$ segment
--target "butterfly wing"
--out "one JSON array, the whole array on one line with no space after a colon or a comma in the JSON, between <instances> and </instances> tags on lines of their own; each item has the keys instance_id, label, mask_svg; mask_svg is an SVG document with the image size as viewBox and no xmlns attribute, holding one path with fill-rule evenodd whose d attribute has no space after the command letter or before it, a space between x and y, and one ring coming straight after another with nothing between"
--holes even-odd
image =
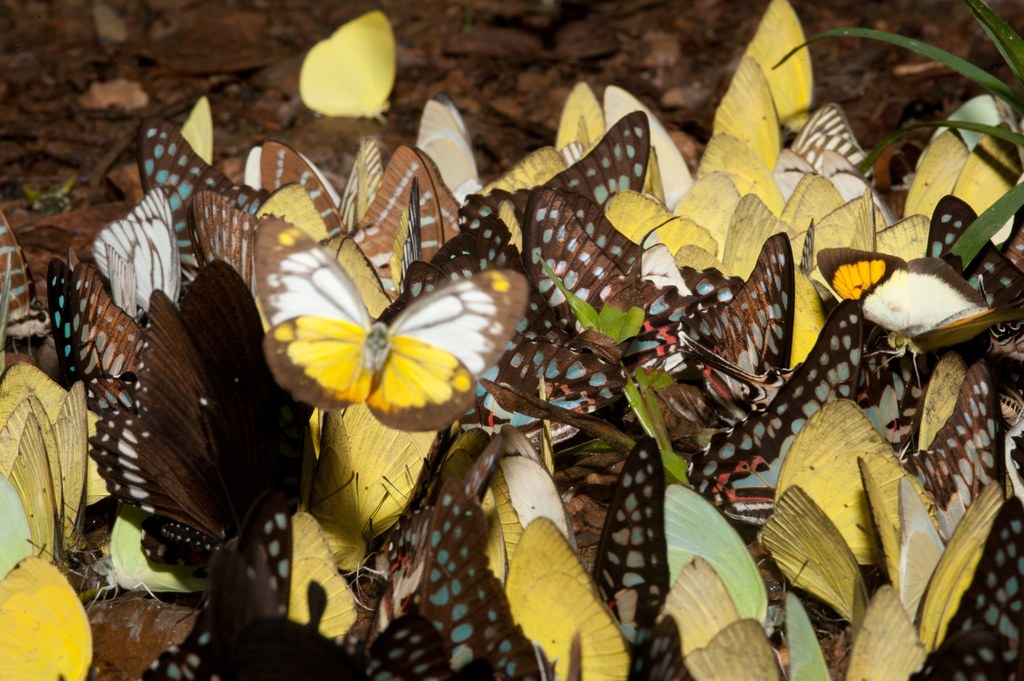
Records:
<instances>
[{"instance_id":1,"label":"butterfly wing","mask_svg":"<svg viewBox=\"0 0 1024 681\"><path fill-rule=\"evenodd\" d=\"M171 208L164 190L157 188L147 193L139 204L124 218L109 224L96 236L93 247L94 257L99 268L112 282L116 283L108 258L108 250L115 252L124 260L133 264L135 276L135 301L139 308L147 310L150 296L153 290L162 290L173 300L178 298L181 279L180 259L173 227Z\"/></svg>"},{"instance_id":2,"label":"butterfly wing","mask_svg":"<svg viewBox=\"0 0 1024 681\"><path fill-rule=\"evenodd\" d=\"M390 331L390 350L378 383L366 402L384 425L400 429L429 430L442 427L468 409L475 398L475 380L493 365L504 352L524 312L528 292L526 278L513 271L490 270L473 276L444 284L428 294L417 299L396 318Z\"/></svg>"},{"instance_id":3,"label":"butterfly wing","mask_svg":"<svg viewBox=\"0 0 1024 681\"><path fill-rule=\"evenodd\" d=\"M364 363L363 354L371 324L371 320L356 286L330 254L300 230L280 220L272 219L260 228L256 241L256 274L261 303L270 327L263 343L268 362L277 381L301 400L324 409L337 409L355 402L365 401L370 394L374 371Z\"/></svg>"},{"instance_id":4,"label":"butterfly wing","mask_svg":"<svg viewBox=\"0 0 1024 681\"><path fill-rule=\"evenodd\" d=\"M10 274L10 299L6 331L7 336L21 338L45 333L47 319L46 314L36 302L33 284L23 252L15 234L2 211L0 211L0 268L6 267ZM3 294L3 276L0 272L0 295ZM5 259L10 257L9 266Z\"/></svg>"},{"instance_id":5,"label":"butterfly wing","mask_svg":"<svg viewBox=\"0 0 1024 681\"><path fill-rule=\"evenodd\" d=\"M197 265L187 229L187 203L197 190L210 189L229 197L237 207L254 212L267 196L266 192L246 187L237 187L225 176L200 158L172 123L156 118L147 118L142 122L137 143L137 155L143 187L147 192L157 187L166 189L183 270L192 273Z\"/></svg>"}]
</instances>

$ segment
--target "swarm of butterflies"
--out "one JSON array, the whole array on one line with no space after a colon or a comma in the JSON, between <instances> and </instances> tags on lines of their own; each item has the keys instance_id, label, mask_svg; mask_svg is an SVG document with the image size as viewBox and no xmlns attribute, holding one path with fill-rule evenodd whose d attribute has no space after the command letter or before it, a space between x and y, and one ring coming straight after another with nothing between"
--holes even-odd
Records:
<instances>
[{"instance_id":1,"label":"swarm of butterflies","mask_svg":"<svg viewBox=\"0 0 1024 681\"><path fill-rule=\"evenodd\" d=\"M806 51L773 68L804 34L787 0L772 1L715 115L713 133L694 176L654 114L620 87L606 88L603 104L581 83L566 101L555 145L537 150L489 185L477 176L468 129L451 101L441 97L426 104L416 146L401 146L385 165L373 139L362 140L348 184L340 193L302 153L270 141L250 153L242 186L211 167L209 105L202 101L182 130L164 119L143 120L137 140L142 202L96 235L91 260L53 259L46 274L47 306L38 302L13 230L0 215L1 304L8 343L52 337L61 374L52 378L28 363L6 367L0 383L0 678L83 679L96 674L86 604L118 592L203 592L202 608L188 637L153 660L144 679L830 679L838 663L824 657L812 619L837 621L846 638L845 679L1024 679L1020 634L1024 619L1024 436L1024 228L1013 222L968 263L951 254L959 235L1022 174L1018 151L995 139L940 132L921 157L899 221L858 165L865 156L838 105L811 109L812 72ZM555 459L569 451L617 451L622 461L592 563L576 546L567 489L555 483ZM109 541L97 559L82 533L86 508L109 496L119 504ZM375 11L340 29L365 40L391 33L385 17ZM88 567L102 585L77 595L64 573ZM375 116L387 103L383 103L350 111Z\"/></svg>"}]
</instances>

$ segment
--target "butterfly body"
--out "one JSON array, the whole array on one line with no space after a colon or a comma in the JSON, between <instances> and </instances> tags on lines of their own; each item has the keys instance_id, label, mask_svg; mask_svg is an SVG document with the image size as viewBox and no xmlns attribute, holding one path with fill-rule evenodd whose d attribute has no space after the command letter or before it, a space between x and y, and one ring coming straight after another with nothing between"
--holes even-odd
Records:
<instances>
[{"instance_id":1,"label":"butterfly body","mask_svg":"<svg viewBox=\"0 0 1024 681\"><path fill-rule=\"evenodd\" d=\"M257 237L257 274L263 306L271 326L263 345L276 379L304 401L328 410L364 401L382 423L397 428L428 430L443 427L468 409L475 397L475 380L502 355L524 311L528 288L525 278L516 272L492 270L446 283L415 299L389 323L372 320L353 281L343 272L331 255L299 230L281 221L267 222Z\"/></svg>"}]
</instances>

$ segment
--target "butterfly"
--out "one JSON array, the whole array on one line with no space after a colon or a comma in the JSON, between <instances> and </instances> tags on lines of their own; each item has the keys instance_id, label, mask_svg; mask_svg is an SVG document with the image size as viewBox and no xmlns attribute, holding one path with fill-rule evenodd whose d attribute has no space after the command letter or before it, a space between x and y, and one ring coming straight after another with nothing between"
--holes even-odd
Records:
<instances>
[{"instance_id":1,"label":"butterfly","mask_svg":"<svg viewBox=\"0 0 1024 681\"><path fill-rule=\"evenodd\" d=\"M425 103L420 120L416 143L416 147L422 150L436 162L446 185L453 189L457 197L476 192L482 187L472 149L472 140L465 122L454 102L445 94L439 93Z\"/></svg>"},{"instance_id":2,"label":"butterfly","mask_svg":"<svg viewBox=\"0 0 1024 681\"><path fill-rule=\"evenodd\" d=\"M572 346L573 334L565 329L538 289L531 286L526 311L508 344L502 360L483 373L480 379L503 385L520 394L537 395L543 379L547 399L556 406L580 412L590 412L617 398L623 378L620 369L596 353ZM406 289L392 308L397 308L403 302L434 288L447 278L454 279L471 276L491 268L510 268L524 272L522 258L511 242L511 235L502 220L493 214L482 218L477 230L462 233L448 242L435 254L430 263L414 262L411 266ZM532 417L505 408L478 383L476 406L461 419L464 428L475 423L493 428L505 423L524 426L533 421Z\"/></svg>"},{"instance_id":3,"label":"butterfly","mask_svg":"<svg viewBox=\"0 0 1024 681\"><path fill-rule=\"evenodd\" d=\"M107 578L108 588L120 588L129 591L144 591L150 594L164 592L189 592L202 591L205 585L204 580L197 576L195 566L175 566L156 563L148 559L141 545L143 533L142 523L150 514L137 507L126 504L120 504L110 535L109 554L92 566L96 573Z\"/></svg>"},{"instance_id":4,"label":"butterfly","mask_svg":"<svg viewBox=\"0 0 1024 681\"><path fill-rule=\"evenodd\" d=\"M756 34L747 46L744 56L751 56L758 62L767 79L780 123L794 129L800 129L808 118L813 92L813 77L809 52L799 50L783 63L779 64L788 51L806 42L799 18L788 0L772 0L761 19Z\"/></svg>"},{"instance_id":5,"label":"butterfly","mask_svg":"<svg viewBox=\"0 0 1024 681\"><path fill-rule=\"evenodd\" d=\"M183 272L187 277L194 273L197 265L187 227L187 204L195 192L204 189L216 191L227 197L239 208L255 212L267 195L263 190L235 186L229 179L198 156L172 123L156 118L146 118L141 124L137 141L137 157L143 188L147 192L158 187L164 188L167 192Z\"/></svg>"},{"instance_id":6,"label":"butterfly","mask_svg":"<svg viewBox=\"0 0 1024 681\"><path fill-rule=\"evenodd\" d=\"M512 557L505 588L511 613L527 638L538 643L548 658L554 660L556 678L566 677L570 668L571 651L574 638L579 637L580 662L584 678L606 675L610 678L625 678L629 662L626 642L616 620L578 556L557 526L545 516L531 520L519 539Z\"/></svg>"},{"instance_id":7,"label":"butterfly","mask_svg":"<svg viewBox=\"0 0 1024 681\"><path fill-rule=\"evenodd\" d=\"M818 253L819 268L833 289L843 298L862 301L865 318L887 330L892 348L920 353L969 340L994 324L1024 318L1024 311L1004 308L989 308L983 296L969 285L951 265L939 258L918 258L908 262L896 256L844 248L837 249L827 248Z\"/></svg>"},{"instance_id":8,"label":"butterfly","mask_svg":"<svg viewBox=\"0 0 1024 681\"><path fill-rule=\"evenodd\" d=\"M908 455L905 462L906 469L918 478L924 488L934 499L941 532L948 540L969 506L985 486L1001 477L1003 462L1003 440L998 431L997 395L985 363L977 362L969 368L959 389L955 405L946 423L936 432L932 441L920 443L922 451Z\"/></svg>"},{"instance_id":9,"label":"butterfly","mask_svg":"<svg viewBox=\"0 0 1024 681\"><path fill-rule=\"evenodd\" d=\"M281 142L268 141L250 151L246 164L246 184L274 192L287 184L296 183L302 186L312 201L329 235L347 233L347 229L342 229L342 219L338 208L341 198L320 169L301 153Z\"/></svg>"},{"instance_id":10,"label":"butterfly","mask_svg":"<svg viewBox=\"0 0 1024 681\"><path fill-rule=\"evenodd\" d=\"M150 324L143 334L142 362L138 372L137 413L122 410L98 421L91 452L113 496L155 514L143 522L143 544L150 559L165 563L199 564L207 560L211 551L236 534L242 517L257 497L267 489L285 487L290 475L297 479L298 458L284 457L291 441L288 425L304 423L302 411L277 387L262 355L263 329L258 312L247 286L227 263L212 263L198 274L178 310L162 292L155 292L150 302Z\"/></svg>"},{"instance_id":11,"label":"butterfly","mask_svg":"<svg viewBox=\"0 0 1024 681\"><path fill-rule=\"evenodd\" d=\"M943 645L926 660L924 673L918 679L953 677L935 674L937 670L966 669L973 674L985 668L990 675L983 678L1021 679L1022 652L1021 645L1022 614L1024 610L1019 589L1015 587L1024 577L1021 567L1021 554L1024 549L1024 509L1020 500L1015 497L1004 502L995 517L970 583L960 599L958 608L948 624Z\"/></svg>"},{"instance_id":12,"label":"butterfly","mask_svg":"<svg viewBox=\"0 0 1024 681\"><path fill-rule=\"evenodd\" d=\"M69 391L64 390L33 365L18 363L8 368L0 385L0 400L3 404L3 428L0 432L0 474L7 477L19 496L32 541L20 547L27 553L45 554L61 565L69 552L79 544L80 514L85 502L87 449L87 411L84 385L77 384Z\"/></svg>"},{"instance_id":13,"label":"butterfly","mask_svg":"<svg viewBox=\"0 0 1024 681\"><path fill-rule=\"evenodd\" d=\"M653 628L669 588L669 570L665 534L664 468L657 445L651 438L639 441L627 457L611 500L598 546L593 573L603 596L614 612L627 639L635 643L639 632Z\"/></svg>"},{"instance_id":14,"label":"butterfly","mask_svg":"<svg viewBox=\"0 0 1024 681\"><path fill-rule=\"evenodd\" d=\"M856 304L845 302L833 310L805 362L795 369L762 413L755 413L728 431L713 436L708 446L693 458L690 465L690 479L699 491L721 505L727 516L746 522L760 524L773 506L774 490L781 465L794 438L809 417L826 403L838 398L852 398L857 385L862 348L862 318Z\"/></svg>"},{"instance_id":15,"label":"butterfly","mask_svg":"<svg viewBox=\"0 0 1024 681\"><path fill-rule=\"evenodd\" d=\"M674 287L663 288L645 309L649 311L639 333L623 354L627 366L642 364L676 372L698 362L705 366L705 380L709 393L724 406L722 418L734 423L758 404L769 401L782 382L783 371L789 362L793 323L794 267L788 237L778 233L765 241L750 277L744 282L722 276L717 270L697 271L687 267L681 270L685 291Z\"/></svg>"},{"instance_id":16,"label":"butterfly","mask_svg":"<svg viewBox=\"0 0 1024 681\"><path fill-rule=\"evenodd\" d=\"M430 260L441 246L459 233L459 206L449 188L445 185L437 166L430 157L415 147L401 146L394 153L388 163L375 196L353 232L352 236L378 271L383 279L387 279L397 233L402 215L409 205L413 182L417 183L419 194L420 235L424 258Z\"/></svg>"},{"instance_id":17,"label":"butterfly","mask_svg":"<svg viewBox=\"0 0 1024 681\"><path fill-rule=\"evenodd\" d=\"M34 287L23 252L15 234L5 215L0 210L0 264L9 275L10 279L9 285L10 297L6 328L6 335L11 338L23 338L45 335L49 326L46 312L36 297ZM4 277L0 274L0 287L3 286ZM0 294L6 293L0 288Z\"/></svg>"},{"instance_id":18,"label":"butterfly","mask_svg":"<svg viewBox=\"0 0 1024 681\"><path fill-rule=\"evenodd\" d=\"M66 386L70 386L80 379L86 383L90 405L95 409L132 408L134 401L132 393L142 345L142 335L137 321L114 302L98 267L90 263L79 263L70 251L68 263L56 258L50 260L47 278L47 291L51 321L60 369Z\"/></svg>"},{"instance_id":19,"label":"butterfly","mask_svg":"<svg viewBox=\"0 0 1024 681\"><path fill-rule=\"evenodd\" d=\"M240 635L247 626L258 620L282 617L287 613L292 573L292 533L286 498L278 492L266 492L254 501L241 526L237 540L216 551L210 566L205 604L191 631L182 643L165 650L143 675L144 681L175 681L182 678L203 679L233 678L232 671L236 664L236 649Z\"/></svg>"},{"instance_id":20,"label":"butterfly","mask_svg":"<svg viewBox=\"0 0 1024 681\"><path fill-rule=\"evenodd\" d=\"M503 354L526 305L527 283L523 276L511 271L490 270L470 278L449 283L412 302L388 325L372 320L354 284L330 254L297 229L281 221L269 221L257 235L257 277L262 305L271 327L264 343L268 361L278 381L302 400L324 409L337 409L356 402L366 402L379 421L396 429L437 430L466 411L473 401L475 380Z\"/></svg>"},{"instance_id":21,"label":"butterfly","mask_svg":"<svg viewBox=\"0 0 1024 681\"><path fill-rule=\"evenodd\" d=\"M138 309L147 310L152 290L161 289L173 300L177 300L181 283L181 266L172 219L170 204L163 189L157 188L148 192L126 217L109 224L98 233L93 243L93 252L96 264L111 283L114 303L133 316Z\"/></svg>"},{"instance_id":22,"label":"butterfly","mask_svg":"<svg viewBox=\"0 0 1024 681\"><path fill-rule=\"evenodd\" d=\"M302 102L311 109L326 116L363 117L374 118L388 109L388 98L394 85L396 70L395 40L389 20L383 12L378 10L366 13L342 25L329 37L317 43L306 56L301 67L299 85Z\"/></svg>"},{"instance_id":23,"label":"butterfly","mask_svg":"<svg viewBox=\"0 0 1024 681\"><path fill-rule=\"evenodd\" d=\"M60 571L46 560L38 557L29 557L20 562L0 583L0 623L7 633L0 642L0 676L9 679L65 679L69 681L85 681L89 674L93 651L91 631L86 613L74 590Z\"/></svg>"},{"instance_id":24,"label":"butterfly","mask_svg":"<svg viewBox=\"0 0 1024 681\"><path fill-rule=\"evenodd\" d=\"M434 505L417 511L398 526L384 556L390 581L388 595L382 601L377 616L384 619L406 613L416 613L428 619L440 633L455 668L475 658L486 658L495 673L509 678L540 679L540 664L529 641L512 617L509 602L499 581L489 569L486 551L487 533L485 516L476 498L466 495L465 482L450 477L443 485Z\"/></svg>"},{"instance_id":25,"label":"butterfly","mask_svg":"<svg viewBox=\"0 0 1024 681\"><path fill-rule=\"evenodd\" d=\"M622 88L611 85L605 88L603 95L604 121L609 130L623 118L636 112L644 114L650 130L651 139L650 143L657 161L656 166L651 168L652 173L656 172L661 186L661 195L668 210L673 210L693 184L689 169L677 145L654 113L634 96Z\"/></svg>"},{"instance_id":26,"label":"butterfly","mask_svg":"<svg viewBox=\"0 0 1024 681\"><path fill-rule=\"evenodd\" d=\"M196 102L181 129L181 135L204 162L208 164L213 164L213 124L210 104L207 96L201 96Z\"/></svg>"},{"instance_id":27,"label":"butterfly","mask_svg":"<svg viewBox=\"0 0 1024 681\"><path fill-rule=\"evenodd\" d=\"M261 222L265 220L234 206L231 200L215 192L204 190L196 193L188 208L188 224L192 245L199 270L217 260L226 261L240 274L255 296L256 292L255 271L255 234Z\"/></svg>"}]
</instances>

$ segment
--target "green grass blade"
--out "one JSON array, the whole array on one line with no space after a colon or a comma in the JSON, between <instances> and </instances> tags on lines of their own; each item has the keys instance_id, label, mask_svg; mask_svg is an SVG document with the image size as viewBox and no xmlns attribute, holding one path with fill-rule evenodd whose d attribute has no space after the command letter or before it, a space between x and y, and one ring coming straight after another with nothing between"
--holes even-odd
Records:
<instances>
[{"instance_id":1,"label":"green grass blade","mask_svg":"<svg viewBox=\"0 0 1024 681\"><path fill-rule=\"evenodd\" d=\"M1005 194L980 215L960 237L951 249L951 253L959 257L965 265L971 261L991 238L1024 204L1024 183L1015 186Z\"/></svg>"},{"instance_id":2,"label":"green grass blade","mask_svg":"<svg viewBox=\"0 0 1024 681\"><path fill-rule=\"evenodd\" d=\"M923 128L952 128L968 130L995 137L1018 146L1024 147L1024 135L1012 131L1002 127L965 121L942 120L938 121L926 121L908 125L887 135L875 145L858 167L864 173L869 171L879 156L883 153L886 148L913 130Z\"/></svg>"},{"instance_id":3,"label":"green grass blade","mask_svg":"<svg viewBox=\"0 0 1024 681\"><path fill-rule=\"evenodd\" d=\"M866 38L890 44L910 50L944 65L974 82L995 96L1005 101L1018 113L1024 114L1024 97L999 79L980 68L946 51L917 40L886 32L862 28L841 28L826 31L815 36L802 45L798 46L785 55L779 62L781 64L793 54L811 44L828 38L843 37Z\"/></svg>"},{"instance_id":4,"label":"green grass blade","mask_svg":"<svg viewBox=\"0 0 1024 681\"><path fill-rule=\"evenodd\" d=\"M1020 35L1000 17L994 13L984 0L962 0L975 18L983 27L1020 83L1024 83L1024 44Z\"/></svg>"}]
</instances>

